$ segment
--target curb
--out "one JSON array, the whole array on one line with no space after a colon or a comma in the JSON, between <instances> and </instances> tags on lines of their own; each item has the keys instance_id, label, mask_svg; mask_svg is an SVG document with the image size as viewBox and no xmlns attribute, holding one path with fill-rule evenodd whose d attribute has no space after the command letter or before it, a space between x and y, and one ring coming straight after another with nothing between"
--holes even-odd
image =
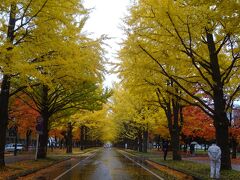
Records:
<instances>
[{"instance_id":1,"label":"curb","mask_svg":"<svg viewBox=\"0 0 240 180\"><path fill-rule=\"evenodd\" d=\"M143 161L145 162L149 165L153 167L149 162L151 162L157 164L161 166L164 166L165 167L173 170L187 175L188 176L192 177L193 179L194 180L204 180L200 178L195 176L196 175L189 174L191 173L186 173L185 171L173 168L168 166L164 164L162 164L158 162L147 159Z\"/></svg>"}]
</instances>

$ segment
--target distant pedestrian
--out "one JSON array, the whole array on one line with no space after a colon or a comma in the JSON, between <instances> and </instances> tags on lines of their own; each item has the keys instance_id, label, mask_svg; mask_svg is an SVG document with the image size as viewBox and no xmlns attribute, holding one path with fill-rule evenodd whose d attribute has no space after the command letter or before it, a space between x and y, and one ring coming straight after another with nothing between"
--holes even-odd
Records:
<instances>
[{"instance_id":1,"label":"distant pedestrian","mask_svg":"<svg viewBox=\"0 0 240 180\"><path fill-rule=\"evenodd\" d=\"M51 142L51 147L50 145L51 149L51 152L53 152L53 148L54 148L53 142Z\"/></svg>"},{"instance_id":2,"label":"distant pedestrian","mask_svg":"<svg viewBox=\"0 0 240 180\"><path fill-rule=\"evenodd\" d=\"M195 154L195 144L191 143L190 146L190 153L193 157Z\"/></svg>"},{"instance_id":3,"label":"distant pedestrian","mask_svg":"<svg viewBox=\"0 0 240 180\"><path fill-rule=\"evenodd\" d=\"M210 177L213 178L219 179L220 178L220 174L221 158L221 150L219 146L217 146L215 140L212 145L208 148L208 155L210 159L210 166L211 168L210 173Z\"/></svg>"},{"instance_id":4,"label":"distant pedestrian","mask_svg":"<svg viewBox=\"0 0 240 180\"><path fill-rule=\"evenodd\" d=\"M164 154L164 160L166 160L168 149L168 141L166 140L167 141L164 140L162 144L162 150Z\"/></svg>"}]
</instances>

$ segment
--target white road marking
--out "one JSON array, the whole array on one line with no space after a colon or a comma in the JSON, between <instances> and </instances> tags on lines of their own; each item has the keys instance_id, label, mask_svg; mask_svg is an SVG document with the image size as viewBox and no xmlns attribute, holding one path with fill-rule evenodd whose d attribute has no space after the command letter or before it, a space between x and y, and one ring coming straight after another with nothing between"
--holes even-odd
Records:
<instances>
[{"instance_id":1,"label":"white road marking","mask_svg":"<svg viewBox=\"0 0 240 180\"><path fill-rule=\"evenodd\" d=\"M84 161L93 157L96 155L96 152L92 154L92 155L85 158L81 160L76 164L69 169L64 172L54 179L54 180L58 180L66 174L76 167L81 163Z\"/></svg>"},{"instance_id":2,"label":"white road marking","mask_svg":"<svg viewBox=\"0 0 240 180\"><path fill-rule=\"evenodd\" d=\"M153 175L157 178L161 180L165 180L164 179L152 171L142 165L131 158L119 151L118 152L126 158L133 162L139 166Z\"/></svg>"}]
</instances>

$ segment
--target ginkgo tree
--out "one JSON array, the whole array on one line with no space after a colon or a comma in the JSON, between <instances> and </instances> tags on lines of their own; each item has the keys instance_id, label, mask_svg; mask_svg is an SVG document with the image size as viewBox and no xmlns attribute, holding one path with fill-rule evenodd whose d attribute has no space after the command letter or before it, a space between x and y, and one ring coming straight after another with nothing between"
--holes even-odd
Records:
<instances>
[{"instance_id":1,"label":"ginkgo tree","mask_svg":"<svg viewBox=\"0 0 240 180\"><path fill-rule=\"evenodd\" d=\"M180 99L168 94L168 91L172 92L173 91L181 93L174 83L157 72L152 69L154 67L148 66L148 62L143 62L142 58L145 56L139 56L135 57L136 52L134 48L128 46L128 42L125 42L124 47L120 53L120 55L122 62L119 67L122 71L120 69L120 74L123 78L123 81L126 85L134 94L138 94L143 102L149 107L156 109L157 112L163 110L165 115L164 116L167 120L167 125L170 136L172 149L173 149L173 160L181 160L180 149L180 136L183 123L182 109L184 104ZM162 119L160 112L158 119ZM151 112L155 115L157 113Z\"/></svg>"},{"instance_id":2,"label":"ginkgo tree","mask_svg":"<svg viewBox=\"0 0 240 180\"><path fill-rule=\"evenodd\" d=\"M143 141L142 136L143 129L145 129L146 125L143 121L143 120L140 116L142 109L143 111L143 107L141 104L135 103L133 94L131 94L123 89L122 87L118 87L116 88L115 88L113 101L112 108L113 118L118 127L119 131L118 132L118 141L120 142L127 143L129 148L130 147L131 147L137 150L142 151L142 145Z\"/></svg>"},{"instance_id":3,"label":"ginkgo tree","mask_svg":"<svg viewBox=\"0 0 240 180\"><path fill-rule=\"evenodd\" d=\"M74 113L74 111L82 109L89 110L94 110L101 109L102 105L106 101L110 94L109 90L104 90L101 86L104 68L102 66L102 48L100 47L101 41L99 40L92 40L79 34L76 38L66 43L71 43L75 46L74 51L70 49L62 54L51 57L51 61L56 61L56 66L48 63L48 59L41 60L45 63L41 66L41 69L47 77L51 74L52 80L50 84L42 84L39 86L33 86L26 89L24 91L36 104L37 110L43 118L43 133L40 137L40 147L38 157L42 158L46 157L46 150L48 139L49 124L54 114L64 115L67 110L66 116L69 116L69 113ZM68 45L61 44L65 47ZM81 41L78 39L81 38Z\"/></svg>"},{"instance_id":4,"label":"ginkgo tree","mask_svg":"<svg viewBox=\"0 0 240 180\"><path fill-rule=\"evenodd\" d=\"M84 149L90 146L95 142L114 142L116 135L117 130L115 125L109 115L109 106L104 104L102 109L89 111L90 110L84 110L82 109L77 111L68 117L64 118L59 119L61 120L53 121L51 123L51 128L54 129L66 129L66 124L71 124L72 130L71 135L72 133L72 137L74 137L79 140L81 149ZM65 130L66 131L65 135L67 140L67 131L69 130ZM67 148L69 142L67 142ZM71 147L71 142L70 145Z\"/></svg>"},{"instance_id":5,"label":"ginkgo tree","mask_svg":"<svg viewBox=\"0 0 240 180\"><path fill-rule=\"evenodd\" d=\"M87 127L90 131L88 132L91 137L91 139L95 140L99 140L104 143L110 141L110 142L114 142L115 139L117 134L117 129L109 113L110 109L109 105L107 104L105 104L101 110L89 112L81 113L77 113L71 117L74 119L79 121L76 123L78 127L84 126L83 125Z\"/></svg>"},{"instance_id":6,"label":"ginkgo tree","mask_svg":"<svg viewBox=\"0 0 240 180\"><path fill-rule=\"evenodd\" d=\"M118 137L119 137L118 141L123 143L127 143L129 147L133 148L137 150L146 152L147 150L148 139L149 132L156 128L156 126L160 127L160 123L161 121L163 126L166 122L164 120L165 116L163 114L161 119L160 117L163 112L160 112L158 107L150 105L146 100L146 97L142 94L133 93L130 89L125 87L122 84L115 87L114 95L112 105L112 113L113 119L117 125L118 129Z\"/></svg>"},{"instance_id":7,"label":"ginkgo tree","mask_svg":"<svg viewBox=\"0 0 240 180\"><path fill-rule=\"evenodd\" d=\"M221 164L222 169L231 169L230 153L228 141L229 135L228 129L229 125L229 120L227 114L231 107L232 102L238 98L239 92L238 75L239 77L239 61L240 57L239 46L239 11L239 1L184 1L162 0L140 0L131 8L131 16L126 20L128 24L128 37L131 37L131 41L128 45L137 49L136 57L143 52L146 56L142 60L148 60L150 66L156 65L154 69L169 79L186 95L181 96L173 91L169 91L170 94L193 106L198 106L214 120L214 126L216 130L216 140L222 151Z\"/></svg>"},{"instance_id":8,"label":"ginkgo tree","mask_svg":"<svg viewBox=\"0 0 240 180\"><path fill-rule=\"evenodd\" d=\"M129 34L128 39L123 42L123 46L119 54L121 61L119 64L120 74L123 80L122 80L128 88L136 94L144 94L145 97L142 100L147 102L150 106L154 106L164 110L165 115L167 119L167 125L169 132L171 141L171 145L173 150L173 160L181 160L180 149L180 136L182 128L183 122L182 110L185 103L178 97L169 93L176 93L181 97L186 96L177 86L171 79L163 75L156 67L154 63L149 63L148 56L144 53L143 53L141 48L136 48L133 44L135 36L134 34ZM165 64L167 67L167 71L171 72L174 71L178 71L174 67L169 64ZM125 30L128 31L128 25Z\"/></svg>"},{"instance_id":9,"label":"ginkgo tree","mask_svg":"<svg viewBox=\"0 0 240 180\"><path fill-rule=\"evenodd\" d=\"M48 63L48 59L43 61L44 64L41 66L41 70L44 71L44 75L53 77L50 85L43 84L40 86L31 87L25 90L25 93L32 98L37 105L38 112L40 113L44 121L44 134L40 136L40 146L43 151L39 151L39 157L46 157L47 136L49 120L50 120L51 116L62 111L73 109L72 110L82 109L95 110L101 108L101 104L104 103L110 94L101 87L102 79L104 69L102 66L102 48L100 47L101 41L99 40L93 40L89 39L83 35L78 35L78 37L72 39L68 44L72 43L74 50L68 49L62 54L51 57L51 61L55 61L56 65ZM68 47L65 43L61 46Z\"/></svg>"},{"instance_id":10,"label":"ginkgo tree","mask_svg":"<svg viewBox=\"0 0 240 180\"><path fill-rule=\"evenodd\" d=\"M10 1L6 0L1 3L0 10L0 16L1 20L0 29L1 36L0 58L2 78L0 97L1 106L0 111L0 166L4 166L4 150L7 122L8 124L8 113L9 97L28 87L28 89L38 86L44 91L58 87L57 83L61 85L65 82L69 82L77 80L82 82L88 80L90 75L93 79L98 79L102 71L100 67L95 67L101 64L101 58L98 53L100 48L95 44L99 44L98 40L94 41L86 37L81 31L87 18L88 11L82 6L82 2L77 0L69 1L65 1L47 0L43 1L39 0L34 1L30 0L22 1ZM90 62L92 59L92 64L85 62ZM71 90L71 85L67 87ZM90 51L91 56L88 56ZM96 62L96 57L99 57Z\"/></svg>"},{"instance_id":11,"label":"ginkgo tree","mask_svg":"<svg viewBox=\"0 0 240 180\"><path fill-rule=\"evenodd\" d=\"M40 146L38 156L42 158L46 157L46 149L48 141L48 132L51 128L50 125L52 121L58 121L60 117L65 118L63 117L68 117L72 114L79 110L88 110L90 111L99 110L102 108L102 104L104 104L109 96L110 95L108 91L101 90L98 86L90 82L83 82L81 85L78 81L78 85L74 87L72 85L72 89L66 89L59 87L54 88L56 89L49 88L46 92L42 92L42 88L36 88L31 92L26 92L31 99L36 103L36 108L32 107L43 117L43 133L40 137ZM59 123L67 124L67 122L63 123L61 120Z\"/></svg>"},{"instance_id":12,"label":"ginkgo tree","mask_svg":"<svg viewBox=\"0 0 240 180\"><path fill-rule=\"evenodd\" d=\"M1 167L5 165L4 158L4 151L6 131L8 122L8 112L9 98L12 92L11 85L11 81L13 81L13 78L20 76L20 72L24 73L27 69L22 69L22 71L15 71L19 66L21 62L25 64L28 63L21 57L23 53L22 50L27 47L26 39L29 39L31 32L36 28L32 22L39 14L45 6L47 1L34 1L36 2L28 1L22 1L24 2L16 1L10 1L6 0L1 2L0 9L0 16L1 20L0 27L0 32L1 42L0 53L1 57L0 58L2 81L1 85L0 98L1 107L0 108L0 165Z\"/></svg>"}]
</instances>

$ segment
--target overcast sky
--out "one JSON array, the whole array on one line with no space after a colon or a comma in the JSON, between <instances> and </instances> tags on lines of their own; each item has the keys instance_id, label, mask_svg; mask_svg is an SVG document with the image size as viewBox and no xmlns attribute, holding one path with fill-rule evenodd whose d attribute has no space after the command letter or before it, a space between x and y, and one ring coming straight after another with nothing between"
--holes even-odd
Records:
<instances>
[{"instance_id":1,"label":"overcast sky","mask_svg":"<svg viewBox=\"0 0 240 180\"><path fill-rule=\"evenodd\" d=\"M123 32L122 31L119 27L123 24L122 20L127 13L127 9L130 4L130 0L85 0L84 4L86 8L93 8L89 19L86 24L85 29L85 31L89 32L93 32L92 37L98 37L104 34L111 38L111 40L107 41L107 42L111 48L107 49L109 53L107 57L110 61L114 61L116 56L116 52L119 48L119 47L118 43L122 41L121 40L123 36ZM106 75L106 79L104 83L105 86L110 86L110 88L113 81L117 81L117 79L116 75Z\"/></svg>"}]
</instances>

